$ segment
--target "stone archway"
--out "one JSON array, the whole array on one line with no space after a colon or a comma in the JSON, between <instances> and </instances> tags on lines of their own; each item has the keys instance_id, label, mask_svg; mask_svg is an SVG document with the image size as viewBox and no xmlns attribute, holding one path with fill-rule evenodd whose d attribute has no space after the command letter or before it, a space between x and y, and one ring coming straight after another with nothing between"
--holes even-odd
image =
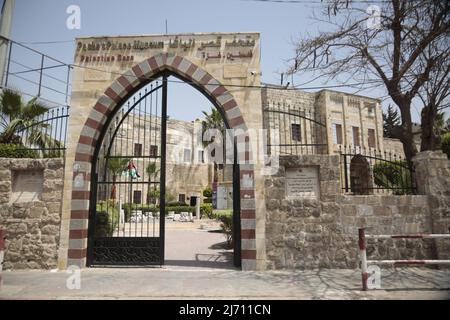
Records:
<instances>
[{"instance_id":1,"label":"stone archway","mask_svg":"<svg viewBox=\"0 0 450 320\"><path fill-rule=\"evenodd\" d=\"M135 65L129 70L120 76L107 88L94 106L82 128L76 149L73 169L71 207L69 228L68 265L86 266L88 224L90 200L91 164L96 146L103 128L106 124L109 117L123 100L163 71L169 71L183 78L204 93L219 109L232 129L241 129L242 135L237 137L238 150L250 150L238 153L240 163L239 177L241 181L240 197L241 205L241 257L243 270L251 270L256 269L255 218L255 189L253 164L249 164L251 157L251 147L246 125L239 107L231 93L209 73L188 59L174 54L160 53L149 58ZM245 159L246 164L242 164Z\"/></svg>"}]
</instances>

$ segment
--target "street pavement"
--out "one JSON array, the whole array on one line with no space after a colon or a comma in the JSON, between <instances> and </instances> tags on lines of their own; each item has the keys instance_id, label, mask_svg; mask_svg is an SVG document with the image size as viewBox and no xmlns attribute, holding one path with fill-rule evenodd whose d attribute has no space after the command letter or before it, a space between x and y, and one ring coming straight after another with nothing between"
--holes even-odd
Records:
<instances>
[{"instance_id":1,"label":"street pavement","mask_svg":"<svg viewBox=\"0 0 450 320\"><path fill-rule=\"evenodd\" d=\"M254 299L258 300L285 299L421 299L450 299L450 271L410 268L382 270L381 289L372 290L365 292L361 291L360 274L358 270L344 270L330 269L299 271L280 271L246 272L228 269L193 267L166 266L153 268L86 268L81 270L80 285L79 290L70 279L71 274L61 271L56 272L46 271L15 271L3 273L4 282L0 292L0 299L170 299Z\"/></svg>"},{"instance_id":2,"label":"street pavement","mask_svg":"<svg viewBox=\"0 0 450 320\"><path fill-rule=\"evenodd\" d=\"M215 231L200 228L200 222L174 224L166 229L166 258L164 266L144 268L125 267L117 268L84 268L79 271L79 282L76 272L68 273L64 270L27 270L3 271L3 284L0 290L0 299L194 299L253 299L260 300L283 299L304 299L308 300L327 299L450 299L450 269L438 270L424 267L416 268L409 267L381 269L381 289L361 291L361 276L359 270L328 269L314 270L291 270L244 272L234 268L232 262L232 251L226 248L224 235ZM217 229L217 225L212 225L207 229Z\"/></svg>"}]
</instances>

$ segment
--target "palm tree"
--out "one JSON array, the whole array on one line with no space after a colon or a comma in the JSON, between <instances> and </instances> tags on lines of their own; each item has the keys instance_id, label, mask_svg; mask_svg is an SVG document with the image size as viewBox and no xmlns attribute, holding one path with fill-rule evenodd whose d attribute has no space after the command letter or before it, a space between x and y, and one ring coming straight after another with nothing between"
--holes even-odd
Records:
<instances>
[{"instance_id":1,"label":"palm tree","mask_svg":"<svg viewBox=\"0 0 450 320\"><path fill-rule=\"evenodd\" d=\"M443 135L446 132L447 128L446 129L447 124L445 120L445 112L437 112L434 124L434 130L436 131L436 135L441 136L439 135ZM447 121L448 123L448 120Z\"/></svg>"},{"instance_id":2,"label":"palm tree","mask_svg":"<svg viewBox=\"0 0 450 320\"><path fill-rule=\"evenodd\" d=\"M125 168L128 162L128 158L123 158L119 156L120 157L109 158L107 163L107 167L110 172L112 176L112 186L111 191L110 198L114 200L116 199L116 185L117 177Z\"/></svg>"},{"instance_id":3,"label":"palm tree","mask_svg":"<svg viewBox=\"0 0 450 320\"><path fill-rule=\"evenodd\" d=\"M156 167L156 163L154 162L150 163L149 163L146 168L146 172L148 176L148 183L147 200L147 204L150 204L152 198L155 198L155 193L151 191L151 184L153 179L157 179L156 178L160 170Z\"/></svg>"},{"instance_id":4,"label":"palm tree","mask_svg":"<svg viewBox=\"0 0 450 320\"><path fill-rule=\"evenodd\" d=\"M36 146L42 149L53 148L60 148L62 144L45 132L51 132L50 124L45 122L39 121L39 117L46 113L49 109L46 105L38 101L36 97L25 103L20 94L13 90L9 89L3 89L0 95L0 143L11 144L17 144L24 145L20 133L25 132L24 140L32 146Z\"/></svg>"},{"instance_id":5,"label":"palm tree","mask_svg":"<svg viewBox=\"0 0 450 320\"><path fill-rule=\"evenodd\" d=\"M222 137L224 137L225 127L225 125L222 116L218 110L214 108L212 108L210 113L205 112L207 111L202 111L203 115L204 113L205 118L202 122L202 128L203 134L206 130L211 129L217 129L222 133ZM213 181L216 182L218 181L217 170L218 172L218 167L216 162L214 162L214 172ZM211 142L207 141L203 141L204 148L205 147ZM225 151L225 141L223 141L223 147Z\"/></svg>"}]
</instances>

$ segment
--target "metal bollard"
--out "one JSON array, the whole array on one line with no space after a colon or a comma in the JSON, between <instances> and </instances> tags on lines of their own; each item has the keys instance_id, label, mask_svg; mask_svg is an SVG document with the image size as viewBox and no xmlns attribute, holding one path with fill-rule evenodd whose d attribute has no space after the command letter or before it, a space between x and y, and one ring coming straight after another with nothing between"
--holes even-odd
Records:
<instances>
[{"instance_id":1,"label":"metal bollard","mask_svg":"<svg viewBox=\"0 0 450 320\"><path fill-rule=\"evenodd\" d=\"M360 228L358 229L359 233L359 239L360 259L361 266L362 284L362 290L365 291L368 289L367 284L368 279L367 266L366 244L365 237L365 228Z\"/></svg>"}]
</instances>

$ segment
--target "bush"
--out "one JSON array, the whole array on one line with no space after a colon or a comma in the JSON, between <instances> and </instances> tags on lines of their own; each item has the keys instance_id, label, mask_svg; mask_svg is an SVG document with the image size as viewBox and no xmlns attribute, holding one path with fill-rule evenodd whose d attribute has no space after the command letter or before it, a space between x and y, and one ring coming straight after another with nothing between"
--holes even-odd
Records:
<instances>
[{"instance_id":1,"label":"bush","mask_svg":"<svg viewBox=\"0 0 450 320\"><path fill-rule=\"evenodd\" d=\"M202 218L206 216L207 217L210 219L213 219L213 209L212 204L208 203L204 203L200 205L200 217Z\"/></svg>"},{"instance_id":2,"label":"bush","mask_svg":"<svg viewBox=\"0 0 450 320\"><path fill-rule=\"evenodd\" d=\"M173 202L175 199L175 197L170 191L166 190L165 197L165 199L166 203Z\"/></svg>"},{"instance_id":3,"label":"bush","mask_svg":"<svg viewBox=\"0 0 450 320\"><path fill-rule=\"evenodd\" d=\"M233 247L233 212L230 210L217 210L216 209L215 214L217 218L221 223L221 227L226 237L227 244L230 248Z\"/></svg>"},{"instance_id":4,"label":"bush","mask_svg":"<svg viewBox=\"0 0 450 320\"><path fill-rule=\"evenodd\" d=\"M450 159L450 131L442 136L441 143L441 147L443 152L447 155L448 159Z\"/></svg>"},{"instance_id":5,"label":"bush","mask_svg":"<svg viewBox=\"0 0 450 320\"><path fill-rule=\"evenodd\" d=\"M159 203L160 196L160 192L159 188L157 189L149 189L147 192L147 202L148 202L152 203L150 204ZM175 197L170 191L166 190L165 197L165 202L168 203L174 202L175 198Z\"/></svg>"},{"instance_id":6,"label":"bush","mask_svg":"<svg viewBox=\"0 0 450 320\"><path fill-rule=\"evenodd\" d=\"M187 212L195 213L195 207L191 206L166 206L165 210L167 215L169 211L174 211L174 213Z\"/></svg>"},{"instance_id":7,"label":"bush","mask_svg":"<svg viewBox=\"0 0 450 320\"><path fill-rule=\"evenodd\" d=\"M151 204L150 205L144 204L134 204L126 203L122 205L122 209L124 209L125 221L126 222L130 222L131 212L133 210L140 210L144 213L150 212L154 213L155 212L159 212L159 207L156 206Z\"/></svg>"},{"instance_id":8,"label":"bush","mask_svg":"<svg viewBox=\"0 0 450 320\"><path fill-rule=\"evenodd\" d=\"M187 206L189 205L184 202L174 201L175 202L170 202L166 203L166 207L171 206L169 207L176 206Z\"/></svg>"},{"instance_id":9,"label":"bush","mask_svg":"<svg viewBox=\"0 0 450 320\"><path fill-rule=\"evenodd\" d=\"M0 158L39 158L39 154L36 150L31 150L22 145L18 144L0 144Z\"/></svg>"},{"instance_id":10,"label":"bush","mask_svg":"<svg viewBox=\"0 0 450 320\"><path fill-rule=\"evenodd\" d=\"M203 201L203 203L210 204L212 204L212 198L205 198Z\"/></svg>"},{"instance_id":11,"label":"bush","mask_svg":"<svg viewBox=\"0 0 450 320\"><path fill-rule=\"evenodd\" d=\"M140 210L144 213L148 212L157 213L160 211L159 206L140 204L134 204L126 203L122 205L123 210L124 208L125 220L126 222L130 222L131 212L133 210ZM185 212L189 212L194 213L195 211L195 207L186 205L178 205L174 206L166 204L165 211L166 215L167 215L169 211L174 211L176 213Z\"/></svg>"},{"instance_id":12,"label":"bush","mask_svg":"<svg viewBox=\"0 0 450 320\"><path fill-rule=\"evenodd\" d=\"M119 205L112 200L108 200L106 201L99 201L96 206L95 225L95 237L111 237L114 231L118 225L119 219Z\"/></svg>"},{"instance_id":13,"label":"bush","mask_svg":"<svg viewBox=\"0 0 450 320\"><path fill-rule=\"evenodd\" d=\"M159 207L158 207L154 205L135 205L137 210L141 210L143 214L152 213L150 214L159 213Z\"/></svg>"},{"instance_id":14,"label":"bush","mask_svg":"<svg viewBox=\"0 0 450 320\"><path fill-rule=\"evenodd\" d=\"M375 184L381 187L388 189L392 189L395 195L411 194L411 184L412 186L411 174L407 166L406 161L402 160L396 160L398 161L386 162L376 162L373 168L374 180Z\"/></svg>"},{"instance_id":15,"label":"bush","mask_svg":"<svg viewBox=\"0 0 450 320\"><path fill-rule=\"evenodd\" d=\"M126 203L122 205L122 209L124 210L125 222L130 222L131 212L132 209L136 209L136 205L134 204Z\"/></svg>"},{"instance_id":16,"label":"bush","mask_svg":"<svg viewBox=\"0 0 450 320\"><path fill-rule=\"evenodd\" d=\"M203 192L203 196L206 198L211 198L212 196L212 189L209 187L208 187L204 189Z\"/></svg>"}]
</instances>

